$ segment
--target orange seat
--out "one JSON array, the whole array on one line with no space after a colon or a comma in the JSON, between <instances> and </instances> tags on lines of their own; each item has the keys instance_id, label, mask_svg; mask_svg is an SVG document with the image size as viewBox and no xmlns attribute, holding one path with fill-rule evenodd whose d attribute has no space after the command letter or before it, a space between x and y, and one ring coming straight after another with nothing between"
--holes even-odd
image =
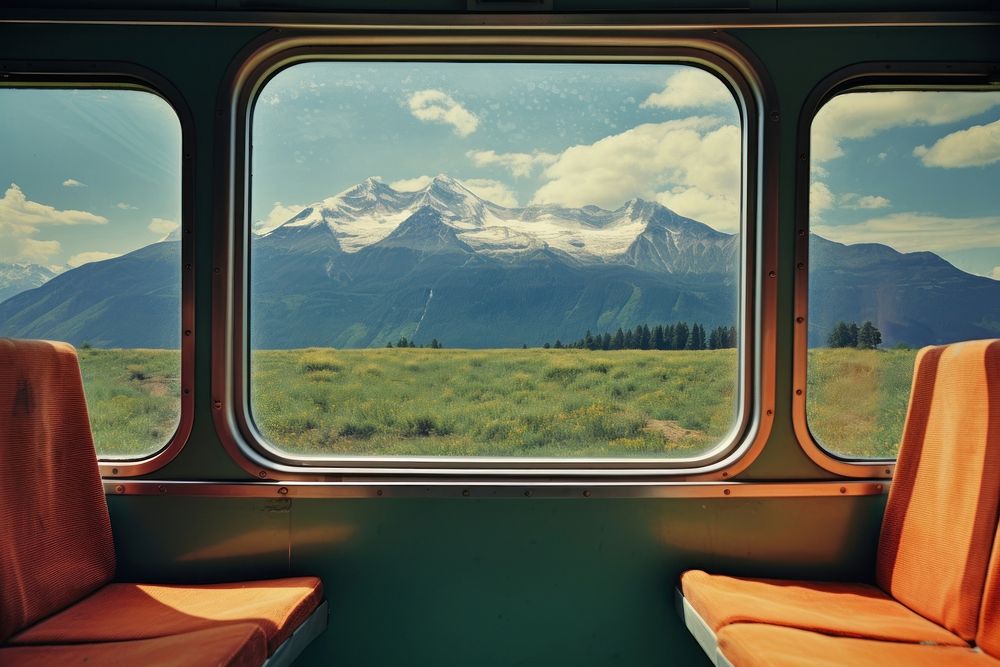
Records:
<instances>
[{"instance_id":1,"label":"orange seat","mask_svg":"<svg viewBox=\"0 0 1000 667\"><path fill-rule=\"evenodd\" d=\"M760 623L735 623L722 628L718 635L719 652L731 665L739 667L840 667L847 665L854 667L886 667L890 666L925 667L1000 667L1000 661L970 647L936 646L831 636L803 630Z\"/></svg>"},{"instance_id":2,"label":"orange seat","mask_svg":"<svg viewBox=\"0 0 1000 667\"><path fill-rule=\"evenodd\" d=\"M692 571L682 575L681 590L685 600L710 630L719 634L729 624L752 621L839 635L915 643L960 644L976 639L991 544L996 532L1000 485L1000 339L925 348L917 354L911 397L895 473L882 525L876 563L876 586L741 579ZM994 572L989 585L1000 588Z\"/></svg>"},{"instance_id":3,"label":"orange seat","mask_svg":"<svg viewBox=\"0 0 1000 667\"><path fill-rule=\"evenodd\" d=\"M5 650L4 656L34 655L44 644L77 645L105 642L117 644L131 640L166 639L183 634L193 641L194 631L220 630L236 624L255 626L264 639L264 658L271 654L313 614L317 615L302 638L307 641L326 623L317 613L323 597L321 581L312 577L198 586L111 583L115 568L111 526L92 439L77 357L73 347L60 343L0 339L0 414L5 418L0 434L0 506L0 641L25 647ZM134 650L159 656L161 644L135 643ZM230 664L222 662L199 662L196 643L186 654L188 664ZM55 651L53 659L73 661L68 652ZM242 660L256 651L232 652ZM304 642L298 641L285 654L294 653Z\"/></svg>"},{"instance_id":4,"label":"orange seat","mask_svg":"<svg viewBox=\"0 0 1000 667\"><path fill-rule=\"evenodd\" d=\"M12 644L60 644L90 642L111 642L158 637L204 629L230 623L253 623L261 629L267 641L268 654L272 653L322 602L322 583L313 576L278 580L192 586L174 585L109 584L68 608L29 627L8 640Z\"/></svg>"},{"instance_id":5,"label":"orange seat","mask_svg":"<svg viewBox=\"0 0 1000 667\"><path fill-rule=\"evenodd\" d=\"M944 645L968 646L963 639L905 607L876 586L864 584L737 578L710 574L696 570L683 573L682 584L685 597L714 633L733 623L757 622L813 630L826 634Z\"/></svg>"},{"instance_id":6,"label":"orange seat","mask_svg":"<svg viewBox=\"0 0 1000 667\"><path fill-rule=\"evenodd\" d=\"M185 667L197 664L215 667L257 667L265 661L268 655L266 638L260 628L251 624L237 624L150 639L130 641L49 646L21 646L0 648L0 663L6 667L75 667L80 666L127 667L150 665Z\"/></svg>"}]
</instances>

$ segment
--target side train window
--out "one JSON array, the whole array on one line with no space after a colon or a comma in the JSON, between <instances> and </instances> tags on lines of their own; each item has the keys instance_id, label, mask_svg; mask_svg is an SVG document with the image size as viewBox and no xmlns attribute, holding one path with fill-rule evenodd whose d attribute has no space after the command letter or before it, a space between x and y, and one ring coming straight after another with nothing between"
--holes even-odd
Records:
<instances>
[{"instance_id":1,"label":"side train window","mask_svg":"<svg viewBox=\"0 0 1000 667\"><path fill-rule=\"evenodd\" d=\"M247 416L259 446L278 459L295 462L368 457L466 457L700 460L737 438L746 379L740 353L744 291L742 109L722 77L692 65L653 63L560 63L320 61L292 64L264 83L253 105L249 228Z\"/></svg>"},{"instance_id":2,"label":"side train window","mask_svg":"<svg viewBox=\"0 0 1000 667\"><path fill-rule=\"evenodd\" d=\"M181 408L180 366L181 316L181 123L166 100L148 91L129 88L4 87L0 89L0 145L4 146L0 177L0 336L62 340L77 346L97 453L104 460L144 459L164 448L178 428Z\"/></svg>"},{"instance_id":3,"label":"side train window","mask_svg":"<svg viewBox=\"0 0 1000 667\"><path fill-rule=\"evenodd\" d=\"M811 125L811 180L809 192L808 358L806 414L811 433L818 443L836 457L854 460L895 458L907 408L915 353L920 347L971 339L1000 337L1000 105L1000 91L912 90L854 90L831 98L816 114Z\"/></svg>"}]
</instances>

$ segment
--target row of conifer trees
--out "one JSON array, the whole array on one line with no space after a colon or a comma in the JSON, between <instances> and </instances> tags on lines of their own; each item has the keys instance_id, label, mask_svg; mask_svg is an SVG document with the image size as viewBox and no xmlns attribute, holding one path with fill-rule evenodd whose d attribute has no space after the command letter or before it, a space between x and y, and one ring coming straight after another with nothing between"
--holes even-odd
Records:
<instances>
[{"instance_id":1,"label":"row of conifer trees","mask_svg":"<svg viewBox=\"0 0 1000 667\"><path fill-rule=\"evenodd\" d=\"M654 350L693 350L735 348L737 343L736 327L716 327L706 334L706 328L700 323L689 324L683 321L672 324L662 324L651 327L647 324L638 325L633 329L618 328L614 333L608 332L593 334L589 329L580 340L568 343L556 340L554 344L544 343L543 348L570 348L596 350L614 350L631 349Z\"/></svg>"}]
</instances>

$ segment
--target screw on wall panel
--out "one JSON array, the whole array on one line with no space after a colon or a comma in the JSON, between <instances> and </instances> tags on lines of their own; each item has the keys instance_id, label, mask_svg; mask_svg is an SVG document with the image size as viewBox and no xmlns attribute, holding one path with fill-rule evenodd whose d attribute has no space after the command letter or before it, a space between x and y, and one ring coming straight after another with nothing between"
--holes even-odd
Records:
<instances>
[{"instance_id":1,"label":"screw on wall panel","mask_svg":"<svg viewBox=\"0 0 1000 667\"><path fill-rule=\"evenodd\" d=\"M590 490L588 489L589 490L584 490L583 493L584 497L589 497L592 495Z\"/></svg>"},{"instance_id":2,"label":"screw on wall panel","mask_svg":"<svg viewBox=\"0 0 1000 667\"><path fill-rule=\"evenodd\" d=\"M883 486L882 484L878 484L875 486L876 490L881 492L883 490Z\"/></svg>"},{"instance_id":3,"label":"screw on wall panel","mask_svg":"<svg viewBox=\"0 0 1000 667\"><path fill-rule=\"evenodd\" d=\"M847 491L846 487L840 487L840 492L841 494L845 494Z\"/></svg>"},{"instance_id":4,"label":"screw on wall panel","mask_svg":"<svg viewBox=\"0 0 1000 667\"><path fill-rule=\"evenodd\" d=\"M773 410L771 409L767 409L766 411L766 415L768 416L772 416L773 414Z\"/></svg>"},{"instance_id":5,"label":"screw on wall panel","mask_svg":"<svg viewBox=\"0 0 1000 667\"><path fill-rule=\"evenodd\" d=\"M801 389L796 389L795 393L800 396L803 394L803 390Z\"/></svg>"},{"instance_id":6,"label":"screw on wall panel","mask_svg":"<svg viewBox=\"0 0 1000 667\"><path fill-rule=\"evenodd\" d=\"M278 494L281 495L287 495L288 493L288 488L286 487L280 487L278 490Z\"/></svg>"},{"instance_id":7,"label":"screw on wall panel","mask_svg":"<svg viewBox=\"0 0 1000 667\"><path fill-rule=\"evenodd\" d=\"M262 479L267 477L267 472L264 470L262 470L258 472L258 477L262 478Z\"/></svg>"},{"instance_id":8,"label":"screw on wall panel","mask_svg":"<svg viewBox=\"0 0 1000 667\"><path fill-rule=\"evenodd\" d=\"M731 494L731 490L727 488L723 491L724 495L728 496Z\"/></svg>"},{"instance_id":9,"label":"screw on wall panel","mask_svg":"<svg viewBox=\"0 0 1000 667\"><path fill-rule=\"evenodd\" d=\"M166 489L165 485L161 484L157 486L157 488L158 492L162 494L166 492Z\"/></svg>"},{"instance_id":10,"label":"screw on wall panel","mask_svg":"<svg viewBox=\"0 0 1000 667\"><path fill-rule=\"evenodd\" d=\"M776 276L776 272L772 270L773 271L769 271L768 276L771 278L775 278Z\"/></svg>"},{"instance_id":11,"label":"screw on wall panel","mask_svg":"<svg viewBox=\"0 0 1000 667\"><path fill-rule=\"evenodd\" d=\"M469 497L470 496L470 492L468 489L464 489L461 494L465 497Z\"/></svg>"},{"instance_id":12,"label":"screw on wall panel","mask_svg":"<svg viewBox=\"0 0 1000 667\"><path fill-rule=\"evenodd\" d=\"M799 270L803 270L805 268L805 264L803 262L799 262L797 265L797 267Z\"/></svg>"},{"instance_id":13,"label":"screw on wall panel","mask_svg":"<svg viewBox=\"0 0 1000 667\"><path fill-rule=\"evenodd\" d=\"M184 335L186 336L190 336L192 335L192 331L189 329L188 329L184 331Z\"/></svg>"},{"instance_id":14,"label":"screw on wall panel","mask_svg":"<svg viewBox=\"0 0 1000 667\"><path fill-rule=\"evenodd\" d=\"M796 322L800 324L804 322L804 317L800 316L796 318Z\"/></svg>"},{"instance_id":15,"label":"screw on wall panel","mask_svg":"<svg viewBox=\"0 0 1000 667\"><path fill-rule=\"evenodd\" d=\"M119 469L117 468L112 468L112 473L113 475L117 475L119 471Z\"/></svg>"},{"instance_id":16,"label":"screw on wall panel","mask_svg":"<svg viewBox=\"0 0 1000 667\"><path fill-rule=\"evenodd\" d=\"M222 404L221 400L215 400L213 403L214 408L217 409L221 409L222 405Z\"/></svg>"},{"instance_id":17,"label":"screw on wall panel","mask_svg":"<svg viewBox=\"0 0 1000 667\"><path fill-rule=\"evenodd\" d=\"M377 496L382 496L383 494L383 490L378 488L376 492Z\"/></svg>"},{"instance_id":18,"label":"screw on wall panel","mask_svg":"<svg viewBox=\"0 0 1000 667\"><path fill-rule=\"evenodd\" d=\"M772 111L770 114L770 119L774 122L778 122L780 119L780 113L776 111Z\"/></svg>"},{"instance_id":19,"label":"screw on wall panel","mask_svg":"<svg viewBox=\"0 0 1000 667\"><path fill-rule=\"evenodd\" d=\"M531 490L527 490L523 493L526 497L530 497L532 494Z\"/></svg>"},{"instance_id":20,"label":"screw on wall panel","mask_svg":"<svg viewBox=\"0 0 1000 667\"><path fill-rule=\"evenodd\" d=\"M727 472L722 472L721 476L724 478L727 478L729 475L729 473Z\"/></svg>"},{"instance_id":21,"label":"screw on wall panel","mask_svg":"<svg viewBox=\"0 0 1000 667\"><path fill-rule=\"evenodd\" d=\"M125 486L123 485L116 485L115 490L116 493L120 494L124 494L125 492Z\"/></svg>"}]
</instances>

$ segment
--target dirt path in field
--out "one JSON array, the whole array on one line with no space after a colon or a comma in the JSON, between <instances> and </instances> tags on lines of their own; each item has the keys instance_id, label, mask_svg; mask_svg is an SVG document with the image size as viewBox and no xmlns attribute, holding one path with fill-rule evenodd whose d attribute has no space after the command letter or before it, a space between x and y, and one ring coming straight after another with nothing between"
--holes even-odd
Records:
<instances>
[{"instance_id":1,"label":"dirt path in field","mask_svg":"<svg viewBox=\"0 0 1000 667\"><path fill-rule=\"evenodd\" d=\"M670 441L677 440L685 436L695 435L700 432L682 428L676 420L668 420L648 419L644 430L660 434Z\"/></svg>"}]
</instances>

